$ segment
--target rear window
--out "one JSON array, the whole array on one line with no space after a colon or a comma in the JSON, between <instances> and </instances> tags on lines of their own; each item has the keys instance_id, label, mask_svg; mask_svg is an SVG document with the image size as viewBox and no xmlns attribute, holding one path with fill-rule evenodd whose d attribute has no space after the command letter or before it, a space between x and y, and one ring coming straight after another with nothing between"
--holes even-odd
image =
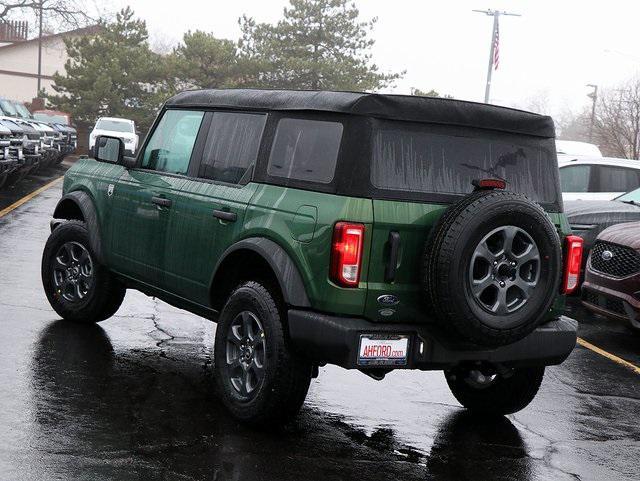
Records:
<instances>
[{"instance_id":1,"label":"rear window","mask_svg":"<svg viewBox=\"0 0 640 481\"><path fill-rule=\"evenodd\" d=\"M472 180L486 178L498 178L506 180L508 189L528 196L536 201L544 203L556 203L558 196L557 163L553 139L545 139L519 135L462 128L451 129L441 126L389 121L376 121L373 134L371 181L375 188L392 191L443 194L465 194L473 191Z\"/></svg>"},{"instance_id":2,"label":"rear window","mask_svg":"<svg viewBox=\"0 0 640 481\"><path fill-rule=\"evenodd\" d=\"M287 118L279 121L271 151L267 171L272 176L328 184L333 180L343 129L343 124L336 122Z\"/></svg>"}]
</instances>

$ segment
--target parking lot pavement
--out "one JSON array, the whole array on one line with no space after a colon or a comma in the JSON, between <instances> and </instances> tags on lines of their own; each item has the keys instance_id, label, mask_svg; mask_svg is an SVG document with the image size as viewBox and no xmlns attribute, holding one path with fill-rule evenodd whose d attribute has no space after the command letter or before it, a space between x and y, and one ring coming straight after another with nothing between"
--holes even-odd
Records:
<instances>
[{"instance_id":1,"label":"parking lot pavement","mask_svg":"<svg viewBox=\"0 0 640 481\"><path fill-rule=\"evenodd\" d=\"M115 317L97 326L75 326L59 320L47 303L41 288L39 269L42 249L48 234L48 221L61 191L58 183L0 218L0 318L3 331L0 342L0 479L17 480L82 479L162 479L251 480L440 479L465 480L512 479L517 480L640 479L640 376L632 370L586 348L579 346L562 366L549 368L538 397L527 409L515 415L497 419L476 419L463 412L450 393L441 373L395 372L379 383L359 373L332 367L321 368L299 419L281 430L259 433L236 424L218 402L211 374L214 324L132 291ZM596 319L578 310L585 339L638 366L639 339L619 325Z\"/></svg>"}]
</instances>

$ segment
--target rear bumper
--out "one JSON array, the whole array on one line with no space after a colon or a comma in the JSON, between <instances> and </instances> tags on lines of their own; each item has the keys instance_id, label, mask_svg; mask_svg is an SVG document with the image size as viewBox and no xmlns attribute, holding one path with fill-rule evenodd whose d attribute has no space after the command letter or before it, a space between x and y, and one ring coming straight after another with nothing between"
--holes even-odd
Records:
<instances>
[{"instance_id":1,"label":"rear bumper","mask_svg":"<svg viewBox=\"0 0 640 481\"><path fill-rule=\"evenodd\" d=\"M288 314L289 332L294 345L309 358L317 362L333 364L349 369L365 369L358 362L360 335L368 334L409 335L409 345L407 365L392 368L431 370L447 369L461 363L478 361L499 364L510 367L559 364L565 360L575 347L577 336L577 322L563 315L539 327L532 333L523 339L512 344L494 348L488 348L471 344L451 343L431 325L417 324L383 324L375 323L359 318L342 318L315 312L291 309Z\"/></svg>"}]
</instances>

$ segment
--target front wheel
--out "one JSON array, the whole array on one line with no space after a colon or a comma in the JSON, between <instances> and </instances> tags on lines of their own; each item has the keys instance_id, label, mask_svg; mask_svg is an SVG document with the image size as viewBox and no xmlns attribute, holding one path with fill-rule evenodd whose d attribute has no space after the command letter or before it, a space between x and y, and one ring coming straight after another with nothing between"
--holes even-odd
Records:
<instances>
[{"instance_id":1,"label":"front wheel","mask_svg":"<svg viewBox=\"0 0 640 481\"><path fill-rule=\"evenodd\" d=\"M286 336L280 312L273 294L261 283L250 281L239 286L231 295L222 311L216 330L215 345L215 374L223 402L235 417L241 421L258 426L283 424L297 414L303 403L309 387L312 373L312 365L293 351Z\"/></svg>"},{"instance_id":2,"label":"front wheel","mask_svg":"<svg viewBox=\"0 0 640 481\"><path fill-rule=\"evenodd\" d=\"M499 373L488 368L472 367L474 368L460 367L445 372L445 377L453 395L464 407L474 412L491 415L504 415L517 412L525 408L535 397L543 379L545 368L541 366L505 370Z\"/></svg>"},{"instance_id":3,"label":"front wheel","mask_svg":"<svg viewBox=\"0 0 640 481\"><path fill-rule=\"evenodd\" d=\"M106 268L98 263L91 248L89 234L85 224L75 220L62 223L50 235L44 249L41 270L43 286L47 297L52 307L63 319L78 322L99 322L111 317L120 306L124 298L126 289Z\"/></svg>"}]
</instances>

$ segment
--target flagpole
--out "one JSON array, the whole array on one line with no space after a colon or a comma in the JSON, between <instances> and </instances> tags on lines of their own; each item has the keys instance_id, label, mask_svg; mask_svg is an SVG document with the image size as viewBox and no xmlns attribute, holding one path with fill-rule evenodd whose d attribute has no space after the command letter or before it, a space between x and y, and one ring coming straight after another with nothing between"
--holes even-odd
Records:
<instances>
[{"instance_id":1,"label":"flagpole","mask_svg":"<svg viewBox=\"0 0 640 481\"><path fill-rule=\"evenodd\" d=\"M498 11L493 11L493 27L491 39L490 53L488 65L487 78L486 82L484 102L489 104L490 95L490 91L492 76L494 65L494 61L496 41L496 34L499 22L499 15L500 15Z\"/></svg>"},{"instance_id":2,"label":"flagpole","mask_svg":"<svg viewBox=\"0 0 640 481\"><path fill-rule=\"evenodd\" d=\"M484 102L489 104L490 96L490 92L492 77L492 73L494 69L496 39L496 35L498 31L499 22L499 18L501 15L514 16L520 16L519 14L489 9L490 10L473 10L473 12L482 13L493 17L493 27L491 39L489 60L488 65Z\"/></svg>"}]
</instances>

